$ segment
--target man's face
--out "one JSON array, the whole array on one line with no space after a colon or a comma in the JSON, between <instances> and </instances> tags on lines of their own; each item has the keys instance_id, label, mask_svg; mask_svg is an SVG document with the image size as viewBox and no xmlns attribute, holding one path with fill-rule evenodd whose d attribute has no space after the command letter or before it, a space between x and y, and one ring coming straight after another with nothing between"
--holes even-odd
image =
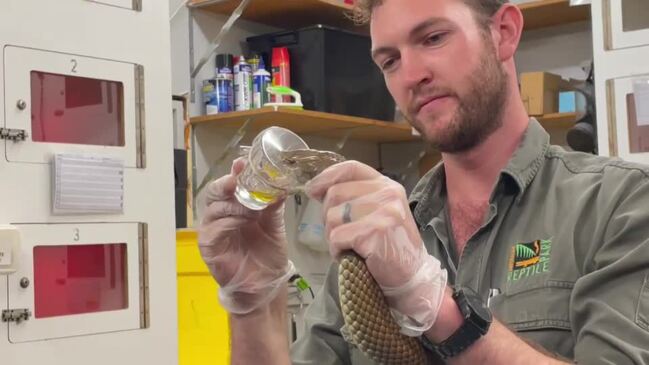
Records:
<instances>
[{"instance_id":1,"label":"man's face","mask_svg":"<svg viewBox=\"0 0 649 365\"><path fill-rule=\"evenodd\" d=\"M441 151L451 153L469 150L480 143L501 125L501 114L507 95L507 77L497 57L490 32L477 25L471 9L461 0L385 0L383 4L374 9L371 20L371 32L374 61L383 72L387 87L398 105L409 121L424 137Z\"/></svg>"}]
</instances>

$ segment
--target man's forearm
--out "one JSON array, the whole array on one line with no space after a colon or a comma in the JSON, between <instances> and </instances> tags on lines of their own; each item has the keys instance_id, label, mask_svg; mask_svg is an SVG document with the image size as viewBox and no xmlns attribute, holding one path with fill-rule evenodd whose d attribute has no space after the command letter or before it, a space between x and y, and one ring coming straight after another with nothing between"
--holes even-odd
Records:
<instances>
[{"instance_id":1,"label":"man's forearm","mask_svg":"<svg viewBox=\"0 0 649 365\"><path fill-rule=\"evenodd\" d=\"M231 331L231 364L235 365L258 364L290 364L289 350L286 315L286 288L283 288L278 295L270 304L245 315L230 315L229 320Z\"/></svg>"},{"instance_id":2,"label":"man's forearm","mask_svg":"<svg viewBox=\"0 0 649 365\"><path fill-rule=\"evenodd\" d=\"M569 364L534 348L497 320L494 320L487 334L459 355L451 359L447 360L447 364L458 365L470 365L529 364L550 365ZM440 343L448 337L461 326L463 319L453 299L447 296L442 304L436 325L425 334L433 343Z\"/></svg>"}]
</instances>

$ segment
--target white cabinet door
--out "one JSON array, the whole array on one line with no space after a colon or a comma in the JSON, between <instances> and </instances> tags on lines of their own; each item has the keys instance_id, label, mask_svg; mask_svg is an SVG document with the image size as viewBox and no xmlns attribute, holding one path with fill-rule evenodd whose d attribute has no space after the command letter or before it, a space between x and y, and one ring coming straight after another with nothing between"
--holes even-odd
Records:
<instances>
[{"instance_id":1,"label":"white cabinet door","mask_svg":"<svg viewBox=\"0 0 649 365\"><path fill-rule=\"evenodd\" d=\"M5 275L0 275L0 313L7 309L7 285L8 277ZM2 347L1 344L8 342L8 323L0 320L0 347Z\"/></svg>"},{"instance_id":2,"label":"white cabinet door","mask_svg":"<svg viewBox=\"0 0 649 365\"><path fill-rule=\"evenodd\" d=\"M649 1L645 0L605 0L604 14L605 22L607 25L606 33L607 31L606 49L611 50L649 45Z\"/></svg>"},{"instance_id":3,"label":"white cabinet door","mask_svg":"<svg viewBox=\"0 0 649 365\"><path fill-rule=\"evenodd\" d=\"M144 163L143 104L142 89L140 85L143 70L140 66L130 63L20 47L8 46L4 48L5 102L5 126L7 130L26 131L28 137L23 141L4 140L7 160L11 162L49 163L54 153L85 153L121 159L126 167L142 167Z\"/></svg>"},{"instance_id":4,"label":"white cabinet door","mask_svg":"<svg viewBox=\"0 0 649 365\"><path fill-rule=\"evenodd\" d=\"M32 314L30 320L9 324L9 341L17 343L139 329L147 326L146 299L146 226L138 223L105 223L81 224L14 224L19 228L22 238L19 270L8 277L8 308L13 309L28 309Z\"/></svg>"},{"instance_id":5,"label":"white cabinet door","mask_svg":"<svg viewBox=\"0 0 649 365\"><path fill-rule=\"evenodd\" d=\"M634 82L638 80L649 80L649 74L631 77L627 77L614 79L608 81L607 86L608 100L610 100L608 118L609 145L612 155L616 155L626 160L643 163L649 163L649 121L638 118L636 111L636 102L642 102L642 100L638 100L634 94Z\"/></svg>"}]
</instances>

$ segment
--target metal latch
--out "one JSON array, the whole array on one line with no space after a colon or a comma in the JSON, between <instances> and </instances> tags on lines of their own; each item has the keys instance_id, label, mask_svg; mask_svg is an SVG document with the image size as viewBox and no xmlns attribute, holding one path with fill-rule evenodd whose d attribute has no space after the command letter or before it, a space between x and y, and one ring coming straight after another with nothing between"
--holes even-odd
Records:
<instances>
[{"instance_id":1,"label":"metal latch","mask_svg":"<svg viewBox=\"0 0 649 365\"><path fill-rule=\"evenodd\" d=\"M32 312L28 309L11 309L7 310L2 310L2 322L15 322L17 325L23 321L27 321L32 316Z\"/></svg>"},{"instance_id":2,"label":"metal latch","mask_svg":"<svg viewBox=\"0 0 649 365\"><path fill-rule=\"evenodd\" d=\"M14 141L14 142L19 141L24 141L28 136L27 132L25 130L17 129L4 128L0 128L0 139L4 139Z\"/></svg>"}]
</instances>

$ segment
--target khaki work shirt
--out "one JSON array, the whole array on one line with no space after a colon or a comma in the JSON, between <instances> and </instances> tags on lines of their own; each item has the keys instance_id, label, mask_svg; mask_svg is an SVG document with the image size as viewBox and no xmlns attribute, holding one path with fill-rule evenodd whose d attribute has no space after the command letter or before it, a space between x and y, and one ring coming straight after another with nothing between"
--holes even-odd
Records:
<instances>
[{"instance_id":1,"label":"khaki work shirt","mask_svg":"<svg viewBox=\"0 0 649 365\"><path fill-rule=\"evenodd\" d=\"M449 273L449 284L472 287L487 301L495 317L521 336L538 344L551 352L584 364L649 364L649 168L619 160L566 151L549 143L549 136L536 120L532 119L520 145L503 171L494 189L484 224L469 240L460 258L456 258L446 203L444 169L440 164L422 179L411 194L411 207L428 252L438 258ZM305 314L305 333L292 347L293 364L374 364L346 342L339 332L343 324L339 303L335 263L330 270L324 286Z\"/></svg>"}]
</instances>

